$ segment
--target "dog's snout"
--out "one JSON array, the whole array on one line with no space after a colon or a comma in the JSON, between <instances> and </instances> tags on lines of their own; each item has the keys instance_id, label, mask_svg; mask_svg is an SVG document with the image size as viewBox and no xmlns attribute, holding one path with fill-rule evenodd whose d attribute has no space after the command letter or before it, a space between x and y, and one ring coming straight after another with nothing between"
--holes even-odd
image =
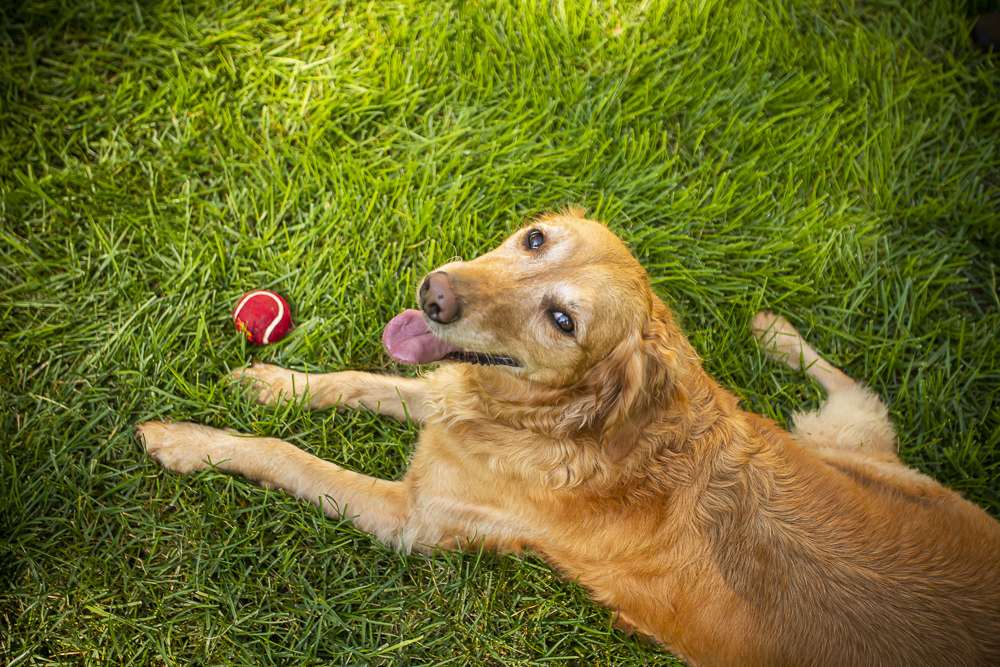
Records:
<instances>
[{"instance_id":1,"label":"dog's snout","mask_svg":"<svg viewBox=\"0 0 1000 667\"><path fill-rule=\"evenodd\" d=\"M458 299L453 289L448 274L442 271L437 271L429 275L423 282L420 289L420 302L422 310L432 320L441 324L448 324L460 318Z\"/></svg>"}]
</instances>

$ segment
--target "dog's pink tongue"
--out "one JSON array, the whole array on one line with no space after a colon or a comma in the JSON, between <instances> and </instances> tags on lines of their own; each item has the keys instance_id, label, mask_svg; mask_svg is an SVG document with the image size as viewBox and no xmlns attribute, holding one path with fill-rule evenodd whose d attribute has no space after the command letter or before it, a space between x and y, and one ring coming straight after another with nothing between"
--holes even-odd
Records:
<instances>
[{"instance_id":1,"label":"dog's pink tongue","mask_svg":"<svg viewBox=\"0 0 1000 667\"><path fill-rule=\"evenodd\" d=\"M438 361L457 349L434 336L430 331L420 310L408 309L393 318L385 327L382 338L385 349L394 360L408 364L418 364Z\"/></svg>"}]
</instances>

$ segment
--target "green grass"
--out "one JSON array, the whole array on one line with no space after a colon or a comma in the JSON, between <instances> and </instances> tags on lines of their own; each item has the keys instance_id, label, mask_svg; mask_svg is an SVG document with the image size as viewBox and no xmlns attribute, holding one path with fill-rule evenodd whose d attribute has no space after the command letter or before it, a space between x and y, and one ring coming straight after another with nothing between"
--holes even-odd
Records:
<instances>
[{"instance_id":1,"label":"green grass","mask_svg":"<svg viewBox=\"0 0 1000 667\"><path fill-rule=\"evenodd\" d=\"M1000 515L1000 298L1000 77L995 60L971 50L963 2L719 0L599 4L407 3L311 1L234 4L49 0L0 11L0 651L0 663L479 663L672 664L666 652L610 628L610 615L536 559L483 555L400 556L303 503L212 471L186 479L164 472L145 457L131 430L139 420L168 416L280 437L359 471L392 478L403 472L417 429L364 414L309 413L296 405L275 410L251 404L219 378L254 357L302 369L394 370L378 344L382 324L411 302L419 275L455 255L470 257L490 247L528 216L576 201L628 239L715 375L752 408L783 420L821 397L800 375L764 362L747 333L750 314L765 305L788 315L820 350L889 399L905 460ZM281 290L293 302L298 327L284 343L262 350L246 348L227 317L238 294L259 286Z\"/></svg>"}]
</instances>

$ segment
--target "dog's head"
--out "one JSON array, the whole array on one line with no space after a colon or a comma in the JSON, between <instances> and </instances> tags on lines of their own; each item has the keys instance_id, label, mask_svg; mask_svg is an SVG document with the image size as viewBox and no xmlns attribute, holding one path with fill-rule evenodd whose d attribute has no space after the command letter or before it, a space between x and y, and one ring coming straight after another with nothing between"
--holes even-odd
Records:
<instances>
[{"instance_id":1,"label":"dog's head","mask_svg":"<svg viewBox=\"0 0 1000 667\"><path fill-rule=\"evenodd\" d=\"M388 324L382 340L393 359L406 363L449 361L488 365L550 389L582 388L598 397L591 408L607 420L616 418L613 413L634 407L640 389L656 392L667 376L673 354L670 341L680 335L664 305L652 294L646 273L622 241L601 223L583 218L583 211L572 209L562 213L543 216L514 233L497 248L473 260L448 263L427 275L416 294L422 310L407 310Z\"/></svg>"}]
</instances>

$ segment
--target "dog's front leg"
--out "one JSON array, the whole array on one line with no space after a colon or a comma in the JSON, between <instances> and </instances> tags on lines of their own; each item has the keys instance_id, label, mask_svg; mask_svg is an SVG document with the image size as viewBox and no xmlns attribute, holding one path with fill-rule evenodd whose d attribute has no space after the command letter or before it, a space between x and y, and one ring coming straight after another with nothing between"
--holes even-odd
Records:
<instances>
[{"instance_id":1,"label":"dog's front leg","mask_svg":"<svg viewBox=\"0 0 1000 667\"><path fill-rule=\"evenodd\" d=\"M401 533L410 512L408 495L404 483L373 478L346 469L318 458L284 441L273 438L247 436L192 423L170 423L150 421L139 425L137 429L148 453L166 468L181 473L187 473L213 466L258 481L266 486L279 488L318 505L330 516L350 518L357 527L371 533L387 544L398 545Z\"/></svg>"},{"instance_id":2,"label":"dog's front leg","mask_svg":"<svg viewBox=\"0 0 1000 667\"><path fill-rule=\"evenodd\" d=\"M309 406L314 409L323 409L333 407L344 407L369 410L401 420L409 419L423 421L428 410L425 401L427 392L425 380L357 371L346 371L320 374L295 371L268 364L256 363L247 368L233 372L232 377L250 387L258 401L265 404L273 404L286 400L292 400L304 395Z\"/></svg>"}]
</instances>

